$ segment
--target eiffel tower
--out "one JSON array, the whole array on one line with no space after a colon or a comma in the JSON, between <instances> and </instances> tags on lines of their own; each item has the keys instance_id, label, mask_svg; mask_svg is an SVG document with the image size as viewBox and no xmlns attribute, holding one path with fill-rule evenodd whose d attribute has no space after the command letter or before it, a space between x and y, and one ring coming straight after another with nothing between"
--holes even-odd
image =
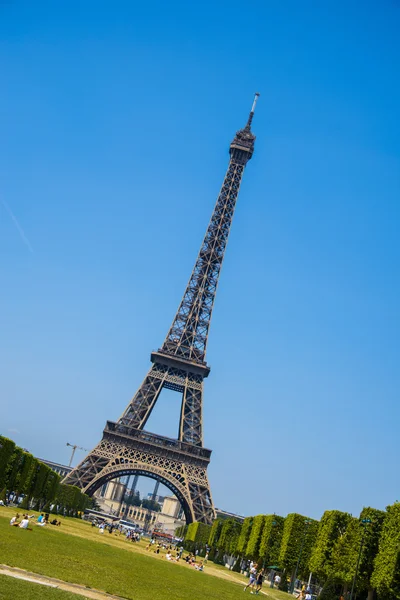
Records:
<instances>
[{"instance_id":1,"label":"eiffel tower","mask_svg":"<svg viewBox=\"0 0 400 600\"><path fill-rule=\"evenodd\" d=\"M220 272L244 169L253 154L255 137L251 131L251 125L258 96L257 92L245 127L237 132L230 146L230 162L212 216L182 300L172 324L161 348L151 353L152 365L135 395L117 422L107 421L101 441L64 479L64 483L78 486L86 493L91 495L106 482L115 478L134 474L152 478L168 487L177 497L183 509L187 523L195 521L211 524L215 515L206 468L210 461L211 451L203 447L202 416L203 381L209 374L210 370L205 358L211 316ZM148 432L144 428L163 387L180 393L182 397L178 439L173 439Z\"/></svg>"}]
</instances>

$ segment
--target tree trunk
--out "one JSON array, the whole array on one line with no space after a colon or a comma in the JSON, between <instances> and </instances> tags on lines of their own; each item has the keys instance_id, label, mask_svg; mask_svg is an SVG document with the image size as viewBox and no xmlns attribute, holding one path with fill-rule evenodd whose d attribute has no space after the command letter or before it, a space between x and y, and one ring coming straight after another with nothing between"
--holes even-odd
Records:
<instances>
[{"instance_id":1,"label":"tree trunk","mask_svg":"<svg viewBox=\"0 0 400 600\"><path fill-rule=\"evenodd\" d=\"M373 588L369 588L368 591L368 595L367 600L373 600L374 598L374 590Z\"/></svg>"}]
</instances>

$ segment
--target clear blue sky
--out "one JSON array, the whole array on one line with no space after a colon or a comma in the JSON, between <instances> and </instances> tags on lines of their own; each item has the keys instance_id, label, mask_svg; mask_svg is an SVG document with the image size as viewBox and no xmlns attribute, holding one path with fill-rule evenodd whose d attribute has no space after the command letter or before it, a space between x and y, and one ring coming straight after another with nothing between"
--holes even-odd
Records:
<instances>
[{"instance_id":1,"label":"clear blue sky","mask_svg":"<svg viewBox=\"0 0 400 600\"><path fill-rule=\"evenodd\" d=\"M211 374L205 385L205 445L213 450L209 473L216 506L244 514L297 512L318 518L325 509L337 508L357 514L364 504L381 508L399 498L399 308L400 88L398 75L400 6L392 0L357 2L237 2L88 2L2 2L0 10L1 93L0 98L0 390L1 398L0 431L39 456L67 463L66 441L90 448L98 441L106 420L118 418L148 370L150 350L160 347L181 298L227 166L229 144L236 130L244 125L255 91L262 92L254 121L256 152L245 172L215 306L208 351ZM175 395L165 393L150 426L158 433L175 434L178 410Z\"/></svg>"}]
</instances>

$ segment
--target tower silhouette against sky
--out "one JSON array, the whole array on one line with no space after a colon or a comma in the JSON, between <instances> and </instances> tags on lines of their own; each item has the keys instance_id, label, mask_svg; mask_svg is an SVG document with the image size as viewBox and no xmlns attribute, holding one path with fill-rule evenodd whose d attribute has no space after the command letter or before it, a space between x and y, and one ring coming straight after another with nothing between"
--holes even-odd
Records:
<instances>
[{"instance_id":1,"label":"tower silhouette against sky","mask_svg":"<svg viewBox=\"0 0 400 600\"><path fill-rule=\"evenodd\" d=\"M210 524L215 516L207 473L207 467L210 461L211 451L203 447L203 423L202 416L203 380L209 375L210 369L205 360L210 321L220 272L244 169L253 154L255 137L251 131L252 119L259 94L257 92L245 127L237 132L230 146L230 162L213 213L182 300L161 349L151 353L152 365L135 395L117 422L107 421L101 442L63 479L64 483L76 485L90 495L106 482L114 478L133 474L150 477L166 485L178 498L182 505L187 523L198 521ZM182 394L182 398L178 437L173 439L147 432L144 428L163 387Z\"/></svg>"}]
</instances>

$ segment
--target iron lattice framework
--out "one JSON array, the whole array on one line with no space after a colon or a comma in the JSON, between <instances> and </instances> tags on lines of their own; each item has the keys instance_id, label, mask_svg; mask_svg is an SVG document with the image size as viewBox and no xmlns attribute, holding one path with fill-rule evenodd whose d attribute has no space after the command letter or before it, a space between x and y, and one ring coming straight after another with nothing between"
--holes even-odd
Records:
<instances>
[{"instance_id":1,"label":"iron lattice framework","mask_svg":"<svg viewBox=\"0 0 400 600\"><path fill-rule=\"evenodd\" d=\"M64 483L76 485L91 495L104 483L113 478L134 473L149 476L163 483L173 491L181 502L188 523L194 520L210 524L215 516L207 474L207 467L210 461L211 451L203 448L202 414L203 381L210 371L205 359L210 322L220 272L244 169L254 150L255 135L250 131L258 94L256 94L246 126L238 131L230 147L230 160L227 172L193 270L180 305L162 347L151 355L152 366L125 411L117 422L108 421L104 430L102 440L71 473L65 477ZM183 394L178 436L176 440L146 432L144 428L163 387Z\"/></svg>"}]
</instances>

